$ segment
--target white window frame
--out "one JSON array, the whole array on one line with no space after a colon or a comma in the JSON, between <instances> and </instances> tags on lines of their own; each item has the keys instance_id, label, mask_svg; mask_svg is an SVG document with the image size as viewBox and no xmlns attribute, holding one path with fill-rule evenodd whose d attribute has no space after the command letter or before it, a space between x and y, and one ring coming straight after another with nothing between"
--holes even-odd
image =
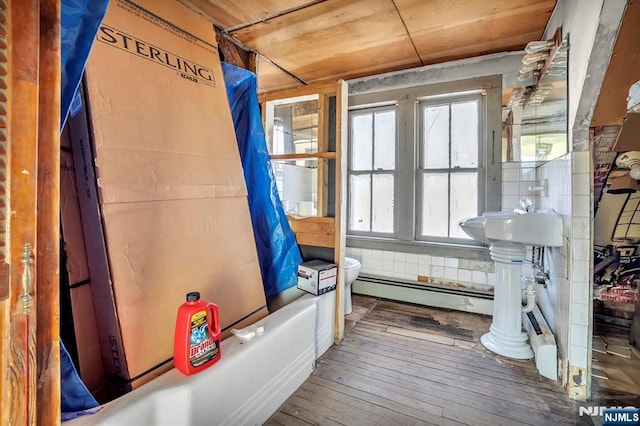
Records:
<instances>
[{"instance_id":1,"label":"white window frame","mask_svg":"<svg viewBox=\"0 0 640 426\"><path fill-rule=\"evenodd\" d=\"M380 106L368 107L349 111L349 129L347 184L347 232L351 235L355 235L385 238L397 238L397 231L398 227L397 216L397 202L394 202L394 225L392 233L383 233L371 231L357 231L349 229L351 205L351 175L365 175L367 174L371 176L371 195L373 198L373 175L377 174L394 175L394 201L397 199L398 189L398 112L394 104L390 106ZM375 157L375 112L393 111L396 123L395 130L395 150L394 169L377 170L373 169L373 162ZM373 130L372 151L372 166L371 170L362 170L354 171L351 167L351 160L356 153L353 152L352 136L351 125L353 116L365 114L370 112L374 117L372 121ZM373 202L371 199L370 204L370 222L373 222Z\"/></svg>"},{"instance_id":2,"label":"white window frame","mask_svg":"<svg viewBox=\"0 0 640 426\"><path fill-rule=\"evenodd\" d=\"M485 176L484 159L485 144L483 140L485 124L485 103L486 97L482 95L481 90L474 93L453 93L446 96L428 97L420 100L416 105L416 119L418 126L417 138L415 142L417 155L416 161L415 196L416 214L415 241L428 241L459 244L467 244L473 241L466 238L427 236L421 235L422 225L422 211L425 201L422 196L423 182L422 176L426 173L445 173L451 176L451 174L473 171L478 173L478 182L477 191L478 197L475 215L482 213L484 209ZM424 108L432 106L448 105L473 100L478 100L478 166L471 168L460 168L454 167L435 169L427 169L421 164L424 150ZM448 190L449 198L451 189L449 186ZM449 207L449 221L451 212ZM451 159L451 150L448 157ZM451 126L448 131L451 133Z\"/></svg>"},{"instance_id":3,"label":"white window frame","mask_svg":"<svg viewBox=\"0 0 640 426\"><path fill-rule=\"evenodd\" d=\"M482 133L479 150L480 159L479 166L483 166L484 172L480 180L480 189L478 205L478 213L501 210L502 194L501 134L502 92L502 75L491 75L463 80L355 94L349 96L349 110L358 110L383 105L395 104L397 111L397 157L396 202L394 219L396 224L396 233L395 237L355 234L351 231L347 231L347 246L357 248L387 250L411 253L426 253L436 256L447 256L474 259L486 259L486 247L473 240L450 238L417 238L419 227L418 209L414 206L419 206L419 190L418 185L420 133L420 101L429 98L433 99L437 97L448 98L453 95L482 94L484 120L481 120Z\"/></svg>"}]
</instances>

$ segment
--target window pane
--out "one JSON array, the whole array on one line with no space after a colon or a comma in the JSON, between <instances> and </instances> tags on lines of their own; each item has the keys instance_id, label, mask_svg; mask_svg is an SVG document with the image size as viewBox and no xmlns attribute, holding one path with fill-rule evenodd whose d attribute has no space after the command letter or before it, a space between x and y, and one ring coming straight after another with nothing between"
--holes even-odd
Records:
<instances>
[{"instance_id":1,"label":"window pane","mask_svg":"<svg viewBox=\"0 0 640 426\"><path fill-rule=\"evenodd\" d=\"M396 133L396 128L395 111L380 112L375 114L374 135L375 140L374 167L375 170L391 170L395 169L395 155Z\"/></svg>"},{"instance_id":2,"label":"window pane","mask_svg":"<svg viewBox=\"0 0 640 426\"><path fill-rule=\"evenodd\" d=\"M394 233L394 176L391 174L375 174L373 178L372 211L372 231L382 233Z\"/></svg>"},{"instance_id":3,"label":"window pane","mask_svg":"<svg viewBox=\"0 0 640 426\"><path fill-rule=\"evenodd\" d=\"M303 165L298 165L296 161L277 161L271 160L279 195L282 201L284 210L288 214L303 216L313 216L317 215L317 163L309 163L310 168Z\"/></svg>"},{"instance_id":4,"label":"window pane","mask_svg":"<svg viewBox=\"0 0 640 426\"><path fill-rule=\"evenodd\" d=\"M423 157L422 162L424 168L449 168L449 105L435 106L425 107L423 111Z\"/></svg>"},{"instance_id":5,"label":"window pane","mask_svg":"<svg viewBox=\"0 0 640 426\"><path fill-rule=\"evenodd\" d=\"M422 236L448 237L448 174L444 173L424 173L422 183L422 228L421 232Z\"/></svg>"},{"instance_id":6,"label":"window pane","mask_svg":"<svg viewBox=\"0 0 640 426\"><path fill-rule=\"evenodd\" d=\"M456 103L451 104L451 163L452 167L477 167L478 163L478 136L479 132L478 125L478 100Z\"/></svg>"},{"instance_id":7,"label":"window pane","mask_svg":"<svg viewBox=\"0 0 640 426\"><path fill-rule=\"evenodd\" d=\"M287 103L274 106L274 115L272 145L272 154L313 153L317 152L318 118L318 99Z\"/></svg>"},{"instance_id":8,"label":"window pane","mask_svg":"<svg viewBox=\"0 0 640 426\"><path fill-rule=\"evenodd\" d=\"M457 224L463 219L478 216L478 172L462 173L452 173L450 179L451 189L450 200L451 218L449 228L450 237L455 238L469 238Z\"/></svg>"},{"instance_id":9,"label":"window pane","mask_svg":"<svg viewBox=\"0 0 640 426\"><path fill-rule=\"evenodd\" d=\"M372 166L372 156L373 128L372 124L373 118L372 113L352 115L351 128L351 170L371 170Z\"/></svg>"},{"instance_id":10,"label":"window pane","mask_svg":"<svg viewBox=\"0 0 640 426\"><path fill-rule=\"evenodd\" d=\"M349 202L349 229L355 231L370 231L371 217L370 211L371 199L370 174L364 175L350 175Z\"/></svg>"}]
</instances>

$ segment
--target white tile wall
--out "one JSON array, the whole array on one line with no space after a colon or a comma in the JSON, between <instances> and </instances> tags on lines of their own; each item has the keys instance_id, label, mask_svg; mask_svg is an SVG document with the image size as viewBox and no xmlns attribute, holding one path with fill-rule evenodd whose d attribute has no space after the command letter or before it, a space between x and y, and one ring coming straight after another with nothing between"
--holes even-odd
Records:
<instances>
[{"instance_id":1,"label":"white tile wall","mask_svg":"<svg viewBox=\"0 0 640 426\"><path fill-rule=\"evenodd\" d=\"M549 193L547 197L540 197L540 208L552 208L563 216L566 245L561 249L552 249L551 274L554 279L554 285L550 286L539 295L538 302L545 316L553 319L553 328L559 347L560 353L567 358L572 366L586 368L589 360L589 346L591 317L590 300L590 286L591 278L590 259L592 250L590 237L591 231L592 205L590 163L590 153L585 151L572 153L546 164L538 169L538 179L547 179L549 184Z\"/></svg>"},{"instance_id":2,"label":"white tile wall","mask_svg":"<svg viewBox=\"0 0 640 426\"><path fill-rule=\"evenodd\" d=\"M517 208L519 200L524 197L531 198L535 206L538 193L534 191L529 191L529 187L536 186L536 181L535 164L524 162L522 163L504 163L502 177L502 192L503 190L502 205L502 209L510 209Z\"/></svg>"},{"instance_id":3,"label":"white tile wall","mask_svg":"<svg viewBox=\"0 0 640 426\"><path fill-rule=\"evenodd\" d=\"M428 278L433 283L446 286L465 287L470 289L487 290L492 289L495 282L493 262L483 261L471 261L466 259L432 256L424 254L409 254L390 251L353 248L346 247L346 256L358 259L362 265L361 273L368 275L399 279L418 283L418 275Z\"/></svg>"}]
</instances>

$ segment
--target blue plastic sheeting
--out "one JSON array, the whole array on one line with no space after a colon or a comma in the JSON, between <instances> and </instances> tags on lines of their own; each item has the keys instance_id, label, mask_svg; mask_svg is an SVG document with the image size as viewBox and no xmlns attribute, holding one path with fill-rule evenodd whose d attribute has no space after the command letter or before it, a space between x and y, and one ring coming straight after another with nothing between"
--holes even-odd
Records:
<instances>
[{"instance_id":1,"label":"blue plastic sheeting","mask_svg":"<svg viewBox=\"0 0 640 426\"><path fill-rule=\"evenodd\" d=\"M95 39L99 26L103 20L109 0L62 0L61 7L61 129L63 128L74 95L78 88L91 47Z\"/></svg>"},{"instance_id":2,"label":"blue plastic sheeting","mask_svg":"<svg viewBox=\"0 0 640 426\"><path fill-rule=\"evenodd\" d=\"M302 261L299 249L283 208L278 193L271 165L262 124L259 104L257 99L256 78L252 72L222 62L224 78L231 110L248 192L249 207L251 216L265 293L267 297L275 295L297 284L297 267Z\"/></svg>"},{"instance_id":3,"label":"blue plastic sheeting","mask_svg":"<svg viewBox=\"0 0 640 426\"><path fill-rule=\"evenodd\" d=\"M92 44L106 12L108 0L63 0L61 4L61 131L64 125L71 104L80 82ZM96 411L91 409L99 405L81 380L70 357L60 339L61 371L61 400L62 420L66 420Z\"/></svg>"},{"instance_id":4,"label":"blue plastic sheeting","mask_svg":"<svg viewBox=\"0 0 640 426\"><path fill-rule=\"evenodd\" d=\"M97 402L80 379L73 363L61 340L60 341L60 348L61 380L62 384L61 389L61 401L62 421L72 419L85 414L90 414L96 411L92 409L98 406Z\"/></svg>"}]
</instances>

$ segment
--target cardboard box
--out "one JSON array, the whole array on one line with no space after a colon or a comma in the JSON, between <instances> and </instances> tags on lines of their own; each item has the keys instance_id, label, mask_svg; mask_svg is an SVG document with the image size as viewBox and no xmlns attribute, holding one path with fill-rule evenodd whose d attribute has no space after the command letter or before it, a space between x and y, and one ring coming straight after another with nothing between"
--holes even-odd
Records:
<instances>
[{"instance_id":1,"label":"cardboard box","mask_svg":"<svg viewBox=\"0 0 640 426\"><path fill-rule=\"evenodd\" d=\"M229 336L231 327L242 328L268 315L246 197L246 190L212 25L175 0L112 0L101 25L86 70L84 107L76 108L69 122L94 302L99 325L103 360L107 374L118 391L128 391L171 368L176 311L189 291L199 291L203 298L218 304L223 337Z\"/></svg>"},{"instance_id":2,"label":"cardboard box","mask_svg":"<svg viewBox=\"0 0 640 426\"><path fill-rule=\"evenodd\" d=\"M335 290L336 286L337 270L337 265L320 260L315 260L302 263L298 267L298 279L297 288L316 295L320 295L330 291Z\"/></svg>"},{"instance_id":3,"label":"cardboard box","mask_svg":"<svg viewBox=\"0 0 640 426\"><path fill-rule=\"evenodd\" d=\"M106 389L104 369L102 361L99 335L94 307L82 226L75 174L68 129L66 127L61 136L60 204L63 246L66 256L66 266L60 273L67 273L70 290L71 308L79 365L79 373L86 386L99 401L104 401L106 397Z\"/></svg>"}]
</instances>

